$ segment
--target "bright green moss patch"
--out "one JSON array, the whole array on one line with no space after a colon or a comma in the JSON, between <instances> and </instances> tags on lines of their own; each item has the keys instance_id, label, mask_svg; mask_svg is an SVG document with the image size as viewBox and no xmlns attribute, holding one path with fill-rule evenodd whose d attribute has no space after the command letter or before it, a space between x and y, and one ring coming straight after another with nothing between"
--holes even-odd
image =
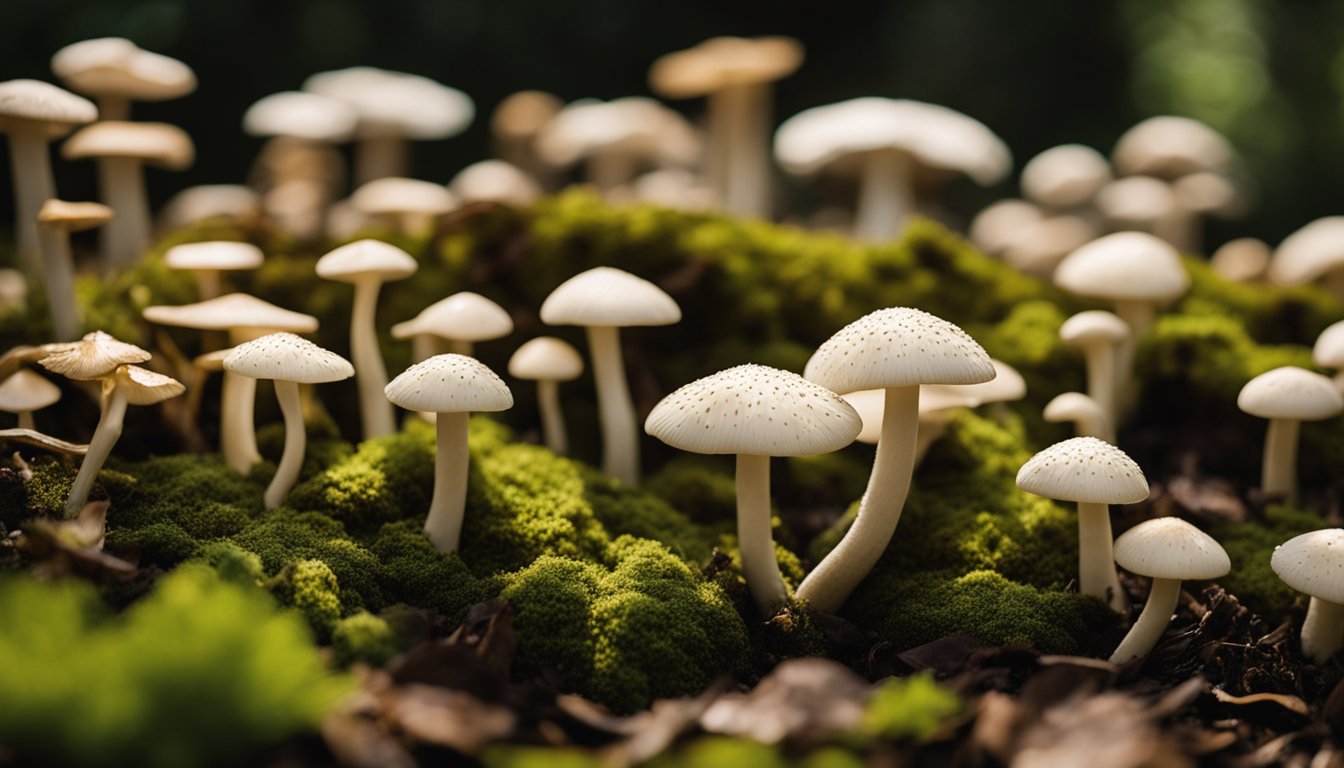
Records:
<instances>
[{"instance_id":1,"label":"bright green moss patch","mask_svg":"<svg viewBox=\"0 0 1344 768\"><path fill-rule=\"evenodd\" d=\"M863 724L863 731L870 736L887 740L905 740L922 741L932 737L941 724L961 711L962 705L958 696L935 681L931 673L924 672L902 678L891 678L875 689L868 703Z\"/></svg>"},{"instance_id":2,"label":"bright green moss patch","mask_svg":"<svg viewBox=\"0 0 1344 768\"><path fill-rule=\"evenodd\" d=\"M332 646L339 663L347 665L358 661L380 667L401 651L401 645L392 627L383 619L365 612L359 612L339 621L335 626L332 638Z\"/></svg>"}]
</instances>

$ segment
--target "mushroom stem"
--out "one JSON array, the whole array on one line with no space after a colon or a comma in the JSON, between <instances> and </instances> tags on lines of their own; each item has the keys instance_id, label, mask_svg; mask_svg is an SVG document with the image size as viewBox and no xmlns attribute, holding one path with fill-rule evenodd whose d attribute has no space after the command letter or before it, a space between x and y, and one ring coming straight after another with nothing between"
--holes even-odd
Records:
<instances>
[{"instance_id":1,"label":"mushroom stem","mask_svg":"<svg viewBox=\"0 0 1344 768\"><path fill-rule=\"evenodd\" d=\"M739 454L736 461L737 522L741 566L747 586L762 616L766 618L772 617L787 601L787 591L779 570L772 536L769 481L770 483L770 456Z\"/></svg>"},{"instance_id":2,"label":"mushroom stem","mask_svg":"<svg viewBox=\"0 0 1344 768\"><path fill-rule=\"evenodd\" d=\"M638 485L640 461L636 416L624 370L619 338L619 328L611 326L593 326L586 328L596 386L603 445L603 468L606 473L630 485Z\"/></svg>"},{"instance_id":3,"label":"mushroom stem","mask_svg":"<svg viewBox=\"0 0 1344 768\"><path fill-rule=\"evenodd\" d=\"M284 500L297 481L302 464L306 447L306 437L298 386L295 382L276 379L273 384L285 425L285 437L283 453L275 474L264 495L265 509L276 509Z\"/></svg>"},{"instance_id":4,"label":"mushroom stem","mask_svg":"<svg viewBox=\"0 0 1344 768\"><path fill-rule=\"evenodd\" d=\"M838 611L853 590L871 570L885 551L896 528L910 487L917 441L919 385L886 388L883 422L872 473L855 522L834 550L804 579L797 592L798 597L807 600L818 610L833 613Z\"/></svg>"},{"instance_id":5,"label":"mushroom stem","mask_svg":"<svg viewBox=\"0 0 1344 768\"><path fill-rule=\"evenodd\" d=\"M1078 502L1079 528L1079 593L1093 596L1107 602L1111 609L1122 614L1128 609L1128 602L1119 582L1114 562L1112 529L1108 504Z\"/></svg>"},{"instance_id":6,"label":"mushroom stem","mask_svg":"<svg viewBox=\"0 0 1344 768\"><path fill-rule=\"evenodd\" d=\"M16 120L9 126L8 135L16 198L16 221L18 248L23 261L32 272L38 271L40 257L37 218L42 205L48 200L56 197L55 184L50 162L48 138L42 124L30 121Z\"/></svg>"},{"instance_id":7,"label":"mushroom stem","mask_svg":"<svg viewBox=\"0 0 1344 768\"><path fill-rule=\"evenodd\" d=\"M221 296L220 270L193 270L193 276L197 285L199 300L204 301Z\"/></svg>"},{"instance_id":8,"label":"mushroom stem","mask_svg":"<svg viewBox=\"0 0 1344 768\"><path fill-rule=\"evenodd\" d=\"M256 379L226 371L223 374L221 394L220 439L221 451L228 466L239 473L246 474L254 464L262 459L256 445L254 422L254 406L256 386Z\"/></svg>"},{"instance_id":9,"label":"mushroom stem","mask_svg":"<svg viewBox=\"0 0 1344 768\"><path fill-rule=\"evenodd\" d=\"M446 554L458 550L465 503L469 464L468 437L469 413L437 413L436 425L435 485L424 531L439 551Z\"/></svg>"},{"instance_id":10,"label":"mushroom stem","mask_svg":"<svg viewBox=\"0 0 1344 768\"><path fill-rule=\"evenodd\" d=\"M43 226L39 228L42 257L42 270L44 286L50 307L54 335L58 341L71 341L78 338L81 325L74 287L74 268L68 231L58 226Z\"/></svg>"},{"instance_id":11,"label":"mushroom stem","mask_svg":"<svg viewBox=\"0 0 1344 768\"><path fill-rule=\"evenodd\" d=\"M351 326L351 361L356 372L364 440L391 434L395 431L395 410L384 394L387 381L387 374L381 354L375 324L377 301L382 281L375 277L356 281Z\"/></svg>"},{"instance_id":12,"label":"mushroom stem","mask_svg":"<svg viewBox=\"0 0 1344 768\"><path fill-rule=\"evenodd\" d=\"M596 187L604 195L608 195L625 185L629 184L634 178L636 168L633 156L626 152L618 150L598 152L589 157L585 165L585 173L588 182Z\"/></svg>"},{"instance_id":13,"label":"mushroom stem","mask_svg":"<svg viewBox=\"0 0 1344 768\"><path fill-rule=\"evenodd\" d=\"M355 161L355 186L386 177L405 177L408 163L408 145L405 140L394 135L371 135L362 137L358 140Z\"/></svg>"},{"instance_id":14,"label":"mushroom stem","mask_svg":"<svg viewBox=\"0 0 1344 768\"><path fill-rule=\"evenodd\" d=\"M98 107L98 119L104 121L114 120L119 121L130 121L130 101L128 97L116 94L102 94L95 97Z\"/></svg>"},{"instance_id":15,"label":"mushroom stem","mask_svg":"<svg viewBox=\"0 0 1344 768\"><path fill-rule=\"evenodd\" d=\"M877 151L867 155L862 175L854 226L854 237L874 242L889 241L900 234L914 206L909 158L902 153L894 151Z\"/></svg>"},{"instance_id":16,"label":"mushroom stem","mask_svg":"<svg viewBox=\"0 0 1344 768\"><path fill-rule=\"evenodd\" d=\"M101 243L104 267L119 268L134 265L149 242L151 229L150 214L144 181L142 161L134 158L105 157L98 160L99 187L104 201L115 210L116 214L103 228Z\"/></svg>"},{"instance_id":17,"label":"mushroom stem","mask_svg":"<svg viewBox=\"0 0 1344 768\"><path fill-rule=\"evenodd\" d=\"M763 84L737 84L726 87L718 93L712 103L712 108L721 110L725 115L722 122L714 125L727 132L720 158L725 162L723 198L727 212L740 216L763 217L770 214L770 168L765 137L768 132L770 92L769 87Z\"/></svg>"},{"instance_id":18,"label":"mushroom stem","mask_svg":"<svg viewBox=\"0 0 1344 768\"><path fill-rule=\"evenodd\" d=\"M1128 324L1130 329L1129 337L1117 345L1115 351L1113 404L1112 408L1114 427L1118 429L1119 414L1128 408L1127 400L1134 394L1130 390L1137 346L1155 323L1157 310L1153 303L1142 301L1116 301L1116 314Z\"/></svg>"},{"instance_id":19,"label":"mushroom stem","mask_svg":"<svg viewBox=\"0 0 1344 768\"><path fill-rule=\"evenodd\" d=\"M1323 664L1339 650L1344 643L1344 606L1312 596L1300 635L1302 652L1318 664Z\"/></svg>"},{"instance_id":20,"label":"mushroom stem","mask_svg":"<svg viewBox=\"0 0 1344 768\"><path fill-rule=\"evenodd\" d=\"M98 423L70 492L65 508L65 518L73 518L80 512L86 503L96 477L122 432L125 413L128 403L123 390L114 383L106 383L105 388L110 388L110 392L104 398L104 406Z\"/></svg>"},{"instance_id":21,"label":"mushroom stem","mask_svg":"<svg viewBox=\"0 0 1344 768\"><path fill-rule=\"evenodd\" d=\"M21 412L16 414L17 418L17 428L24 429L35 430L34 418L32 412Z\"/></svg>"},{"instance_id":22,"label":"mushroom stem","mask_svg":"<svg viewBox=\"0 0 1344 768\"><path fill-rule=\"evenodd\" d=\"M542 422L542 429L546 445L556 455L567 455L568 451L567 433L562 413L557 381L539 380L537 384L538 405Z\"/></svg>"},{"instance_id":23,"label":"mushroom stem","mask_svg":"<svg viewBox=\"0 0 1344 768\"><path fill-rule=\"evenodd\" d=\"M1262 491L1268 495L1292 497L1296 494L1296 458L1299 439L1300 421L1291 419L1269 419L1262 464Z\"/></svg>"},{"instance_id":24,"label":"mushroom stem","mask_svg":"<svg viewBox=\"0 0 1344 768\"><path fill-rule=\"evenodd\" d=\"M412 348L413 362L419 362L439 354L440 346L438 337L431 334L417 334L413 337L412 344Z\"/></svg>"},{"instance_id":25,"label":"mushroom stem","mask_svg":"<svg viewBox=\"0 0 1344 768\"><path fill-rule=\"evenodd\" d=\"M1111 663L1124 664L1147 655L1156 645L1168 625L1176 607L1179 598L1181 581L1177 579L1153 578L1148 599L1140 616L1110 658Z\"/></svg>"},{"instance_id":26,"label":"mushroom stem","mask_svg":"<svg viewBox=\"0 0 1344 768\"><path fill-rule=\"evenodd\" d=\"M474 343L466 340L453 339L448 342L449 352L456 354L460 354L466 356L474 356Z\"/></svg>"},{"instance_id":27,"label":"mushroom stem","mask_svg":"<svg viewBox=\"0 0 1344 768\"><path fill-rule=\"evenodd\" d=\"M1116 359L1119 354L1119 348L1107 343L1101 344L1089 344L1083 348L1087 373L1087 393L1097 404L1105 415L1106 423L1098 426L1093 435L1109 443L1116 444L1116 430L1115 426L1118 416L1116 404L1117 368Z\"/></svg>"}]
</instances>

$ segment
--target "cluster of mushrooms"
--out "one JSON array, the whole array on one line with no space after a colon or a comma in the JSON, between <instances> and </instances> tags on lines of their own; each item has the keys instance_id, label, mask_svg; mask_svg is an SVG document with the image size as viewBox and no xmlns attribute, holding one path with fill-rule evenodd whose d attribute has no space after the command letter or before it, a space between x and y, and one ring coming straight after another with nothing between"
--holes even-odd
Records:
<instances>
[{"instance_id":1,"label":"cluster of mushrooms","mask_svg":"<svg viewBox=\"0 0 1344 768\"><path fill-rule=\"evenodd\" d=\"M248 242L197 242L170 248L165 263L195 275L199 302L144 309L148 323L202 331L204 352L175 378L149 369L152 353L96 331L80 339L69 231L101 225L104 268L136 263L153 236L142 166L187 167L195 148L179 128L130 120L131 102L184 96L197 85L187 66L114 37L68 45L53 58L53 71L69 86L98 102L31 79L0 83L0 124L13 154L20 257L47 290L57 342L14 349L0 358L0 408L20 414L19 432L41 443L27 414L54 401L61 391L30 366L97 385L102 416L84 455L66 507L77 514L121 432L125 409L188 394L188 414L196 414L207 375L223 373L219 450L228 466L244 474L259 462L253 414L257 380L271 380L286 428L283 454L263 499L268 510L282 505L304 463L303 399L312 385L355 378L365 439L395 432L399 407L436 423L435 483L424 532L445 553L458 550L468 481L468 414L510 409L514 397L504 380L472 356L475 344L510 335L509 312L475 292L454 293L390 329L392 338L411 342L416 363L389 381L374 320L382 284L414 275L416 258L388 242L354 238L371 225L414 231L467 202L527 205L582 162L586 179L608 198L767 217L773 210L770 86L802 65L802 48L789 38L718 38L656 60L648 75L653 91L670 99L707 97L706 131L649 97L571 103L531 90L501 102L491 121L499 158L474 164L446 185L406 177L410 141L449 138L467 127L475 108L466 94L422 77L364 67L314 74L301 89L262 97L243 117L246 132L268 139L246 186L212 185L182 191L160 216L167 228L218 217L264 220L296 237L350 240L317 261L316 276L353 285L349 360L302 337L318 330L317 318L223 289L225 272L258 268L266 255ZM1086 146L1059 146L1030 161L1021 178L1026 200L1005 201L981 213L970 234L988 250L1080 297L1113 305L1070 317L1059 333L1085 360L1088 391L1064 393L1047 404L1046 420L1073 423L1078 436L1041 451L1020 469L1021 490L1079 505L1079 591L1128 611L1115 566L1152 579L1149 601L1111 659L1121 664L1145 656L1162 636L1184 581L1218 578L1231 567L1216 541L1178 518L1150 519L1113 540L1108 507L1146 499L1149 487L1139 467L1117 446L1117 427L1135 405L1134 350L1163 308L1190 289L1178 249L1199 251L1200 216L1233 213L1246 201L1235 154L1223 137L1192 121L1164 116L1143 122L1121 138L1110 161ZM1001 405L1026 396L1024 379L954 325L915 308L879 309L843 328L817 349L801 374L750 364L730 368L672 391L648 414L643 431L682 451L735 455L741 568L760 613L771 616L790 600L772 543L769 459L834 452L856 440L877 444L873 469L855 521L840 543L804 578L795 595L819 610L837 612L892 541L917 466L954 409ZM944 107L905 100L862 98L807 110L783 122L773 136L773 155L788 173L843 173L858 179L855 212L838 217L857 238L888 241L926 200L928 187L958 173L990 185L1012 169L1008 149L984 124ZM656 285L620 269L599 266L558 285L539 309L543 323L584 327L597 393L605 472L631 485L639 483L640 425L626 379L619 328L679 323L682 309ZM1334 381L1305 369L1280 367L1246 383L1237 405L1269 421L1261 489L1269 495L1293 497L1298 425L1344 411L1344 372ZM1302 640L1304 653L1323 661L1344 643L1344 529L1298 536L1275 551L1272 565L1286 583L1312 596ZM1233 279L1344 284L1344 217L1309 224L1272 253L1267 245L1235 241L1213 258L1220 272ZM569 444L557 386L585 371L582 354L558 337L538 337L518 347L507 367L512 378L535 381L544 440L559 455ZM97 159L103 204L61 202L54 189L46 144L80 126L60 149L66 159ZM1343 321L1320 335L1316 364L1344 371ZM339 145L355 142L355 190L348 196Z\"/></svg>"}]
</instances>

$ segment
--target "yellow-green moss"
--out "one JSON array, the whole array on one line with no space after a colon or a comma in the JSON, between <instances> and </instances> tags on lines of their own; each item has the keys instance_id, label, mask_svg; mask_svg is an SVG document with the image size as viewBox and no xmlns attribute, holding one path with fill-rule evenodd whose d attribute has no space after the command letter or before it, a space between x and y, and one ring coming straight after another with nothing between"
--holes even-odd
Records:
<instances>
[{"instance_id":1,"label":"yellow-green moss","mask_svg":"<svg viewBox=\"0 0 1344 768\"><path fill-rule=\"evenodd\" d=\"M923 672L903 678L892 678L875 688L866 708L862 730L869 736L886 740L900 740L923 741L932 736L943 722L959 713L963 705L958 696L935 681L931 673Z\"/></svg>"}]
</instances>

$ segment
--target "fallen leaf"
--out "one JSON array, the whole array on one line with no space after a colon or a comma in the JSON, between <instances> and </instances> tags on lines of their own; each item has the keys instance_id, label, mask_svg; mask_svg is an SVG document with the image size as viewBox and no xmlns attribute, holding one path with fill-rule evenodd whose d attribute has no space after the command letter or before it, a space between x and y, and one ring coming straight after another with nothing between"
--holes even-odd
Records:
<instances>
[{"instance_id":1,"label":"fallen leaf","mask_svg":"<svg viewBox=\"0 0 1344 768\"><path fill-rule=\"evenodd\" d=\"M806 742L819 736L825 738L837 733L856 730L861 724L870 688L867 682L845 666L823 658L803 658L782 662L751 691L745 694L725 694L711 704L699 719L701 727L710 732L750 738L764 744L776 744L786 739Z\"/></svg>"},{"instance_id":2,"label":"fallen leaf","mask_svg":"<svg viewBox=\"0 0 1344 768\"><path fill-rule=\"evenodd\" d=\"M513 732L516 720L514 714L507 708L485 703L466 693L419 684L410 684L397 687L385 694L383 717L398 730L418 742L450 748L467 755L475 755L488 743L505 738Z\"/></svg>"}]
</instances>

